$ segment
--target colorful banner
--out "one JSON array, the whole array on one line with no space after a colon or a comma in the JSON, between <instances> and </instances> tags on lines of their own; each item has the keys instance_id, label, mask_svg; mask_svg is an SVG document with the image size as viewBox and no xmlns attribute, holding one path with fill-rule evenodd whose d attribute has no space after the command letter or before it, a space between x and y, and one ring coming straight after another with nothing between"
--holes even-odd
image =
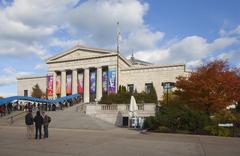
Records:
<instances>
[{"instance_id":1,"label":"colorful banner","mask_svg":"<svg viewBox=\"0 0 240 156\"><path fill-rule=\"evenodd\" d=\"M61 94L61 75L57 75L56 78L56 94Z\"/></svg>"},{"instance_id":2,"label":"colorful banner","mask_svg":"<svg viewBox=\"0 0 240 156\"><path fill-rule=\"evenodd\" d=\"M108 81L109 79L108 84L108 93L116 93L116 69L114 68L109 68L108 75Z\"/></svg>"},{"instance_id":3,"label":"colorful banner","mask_svg":"<svg viewBox=\"0 0 240 156\"><path fill-rule=\"evenodd\" d=\"M66 79L66 94L72 94L72 74L67 74Z\"/></svg>"},{"instance_id":4,"label":"colorful banner","mask_svg":"<svg viewBox=\"0 0 240 156\"><path fill-rule=\"evenodd\" d=\"M83 81L83 73L78 73L78 85L77 83L78 87L78 92L79 94L83 94L84 92L84 88L83 84L84 86Z\"/></svg>"},{"instance_id":5,"label":"colorful banner","mask_svg":"<svg viewBox=\"0 0 240 156\"><path fill-rule=\"evenodd\" d=\"M48 96L52 96L53 94L53 75L48 75L47 77L47 81L48 87L47 85L48 94L47 92Z\"/></svg>"},{"instance_id":6,"label":"colorful banner","mask_svg":"<svg viewBox=\"0 0 240 156\"><path fill-rule=\"evenodd\" d=\"M92 72L90 72L90 94L92 94L96 93L96 72L94 71Z\"/></svg>"},{"instance_id":7,"label":"colorful banner","mask_svg":"<svg viewBox=\"0 0 240 156\"><path fill-rule=\"evenodd\" d=\"M103 93L107 93L108 91L108 71L103 71L102 76L102 87Z\"/></svg>"}]
</instances>

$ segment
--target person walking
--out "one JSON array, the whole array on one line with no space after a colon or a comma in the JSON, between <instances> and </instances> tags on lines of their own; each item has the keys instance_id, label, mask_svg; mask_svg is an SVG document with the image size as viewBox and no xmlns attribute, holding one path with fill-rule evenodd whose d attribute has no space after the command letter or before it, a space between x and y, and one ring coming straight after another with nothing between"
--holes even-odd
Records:
<instances>
[{"instance_id":1,"label":"person walking","mask_svg":"<svg viewBox=\"0 0 240 156\"><path fill-rule=\"evenodd\" d=\"M43 122L43 118L40 113L40 111L37 111L35 118L34 116L35 128L36 132L35 135L35 139L39 138L40 140L42 136L42 128ZM39 136L38 134L39 132Z\"/></svg>"},{"instance_id":2,"label":"person walking","mask_svg":"<svg viewBox=\"0 0 240 156\"><path fill-rule=\"evenodd\" d=\"M34 125L34 121L31 109L29 112L28 110L28 112L25 116L25 123L27 127L27 138L33 138Z\"/></svg>"},{"instance_id":3,"label":"person walking","mask_svg":"<svg viewBox=\"0 0 240 156\"><path fill-rule=\"evenodd\" d=\"M49 117L44 111L43 114L43 119L44 133L44 138L48 138L48 130L49 124L51 121L51 117Z\"/></svg>"}]
</instances>

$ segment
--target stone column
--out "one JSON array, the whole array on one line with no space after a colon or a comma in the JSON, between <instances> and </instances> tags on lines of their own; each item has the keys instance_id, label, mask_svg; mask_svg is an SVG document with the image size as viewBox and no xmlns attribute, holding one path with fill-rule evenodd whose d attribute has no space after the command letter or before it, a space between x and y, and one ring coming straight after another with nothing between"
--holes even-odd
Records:
<instances>
[{"instance_id":1,"label":"stone column","mask_svg":"<svg viewBox=\"0 0 240 156\"><path fill-rule=\"evenodd\" d=\"M101 98L102 96L102 67L98 67L97 70L97 91L96 96L98 102Z\"/></svg>"},{"instance_id":2,"label":"stone column","mask_svg":"<svg viewBox=\"0 0 240 156\"><path fill-rule=\"evenodd\" d=\"M61 71L61 97L67 96L66 95L66 71Z\"/></svg>"},{"instance_id":3,"label":"stone column","mask_svg":"<svg viewBox=\"0 0 240 156\"><path fill-rule=\"evenodd\" d=\"M56 70L53 74L53 98L55 99L57 97L56 92L56 79L57 75Z\"/></svg>"},{"instance_id":4,"label":"stone column","mask_svg":"<svg viewBox=\"0 0 240 156\"><path fill-rule=\"evenodd\" d=\"M76 94L77 92L77 69L74 69L72 72L72 94Z\"/></svg>"},{"instance_id":5,"label":"stone column","mask_svg":"<svg viewBox=\"0 0 240 156\"><path fill-rule=\"evenodd\" d=\"M89 86L89 70L87 67L84 71L84 103L89 103L90 101Z\"/></svg>"}]
</instances>

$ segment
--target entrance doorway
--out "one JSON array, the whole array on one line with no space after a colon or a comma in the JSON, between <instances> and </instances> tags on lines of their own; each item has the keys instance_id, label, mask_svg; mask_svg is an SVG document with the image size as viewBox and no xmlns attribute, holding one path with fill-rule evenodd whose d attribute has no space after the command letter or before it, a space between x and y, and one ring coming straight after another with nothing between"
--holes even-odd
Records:
<instances>
[{"instance_id":1,"label":"entrance doorway","mask_svg":"<svg viewBox=\"0 0 240 156\"><path fill-rule=\"evenodd\" d=\"M123 126L124 127L128 127L128 123L129 119L128 117L123 117L122 127Z\"/></svg>"}]
</instances>

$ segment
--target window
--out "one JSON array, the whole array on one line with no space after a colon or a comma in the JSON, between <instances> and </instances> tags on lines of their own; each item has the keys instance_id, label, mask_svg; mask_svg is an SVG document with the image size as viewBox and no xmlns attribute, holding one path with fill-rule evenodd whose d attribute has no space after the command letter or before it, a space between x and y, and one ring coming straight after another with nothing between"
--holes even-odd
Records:
<instances>
[{"instance_id":1,"label":"window","mask_svg":"<svg viewBox=\"0 0 240 156\"><path fill-rule=\"evenodd\" d=\"M172 91L173 86L174 88L175 83L171 82L163 82L162 84L163 88L163 92L166 93L171 93Z\"/></svg>"},{"instance_id":2,"label":"window","mask_svg":"<svg viewBox=\"0 0 240 156\"><path fill-rule=\"evenodd\" d=\"M134 91L134 84L128 84L127 86L127 90L128 92L133 93Z\"/></svg>"},{"instance_id":3,"label":"window","mask_svg":"<svg viewBox=\"0 0 240 156\"><path fill-rule=\"evenodd\" d=\"M28 90L24 90L24 96L28 96Z\"/></svg>"},{"instance_id":4,"label":"window","mask_svg":"<svg viewBox=\"0 0 240 156\"><path fill-rule=\"evenodd\" d=\"M153 84L151 83L146 83L145 86L145 91L148 95L150 93L153 87Z\"/></svg>"}]
</instances>

